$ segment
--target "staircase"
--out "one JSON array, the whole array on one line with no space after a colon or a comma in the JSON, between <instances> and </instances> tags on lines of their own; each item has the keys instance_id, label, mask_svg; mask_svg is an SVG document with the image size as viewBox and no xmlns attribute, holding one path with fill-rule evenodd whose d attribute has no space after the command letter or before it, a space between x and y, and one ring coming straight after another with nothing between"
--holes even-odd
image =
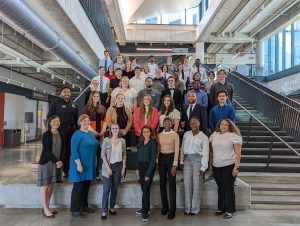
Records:
<instances>
[{"instance_id":1,"label":"staircase","mask_svg":"<svg viewBox=\"0 0 300 226\"><path fill-rule=\"evenodd\" d=\"M239 177L251 186L251 208L256 209L293 210L300 209L300 158L292 151L276 138L273 140L271 156L269 167L270 168L266 169L272 136L273 136L267 129L258 122L253 119L251 123L250 132L248 132L249 128L249 122L250 116L243 108L236 104L236 123L240 130L243 137L242 153ZM291 137L277 125L271 121L243 99L235 95L234 99L266 125L286 142L295 149L300 152L300 143L294 142L293 136Z\"/></svg>"},{"instance_id":2,"label":"staircase","mask_svg":"<svg viewBox=\"0 0 300 226\"><path fill-rule=\"evenodd\" d=\"M238 105L236 105L236 123L240 130L243 137L242 155L240 169L241 172L271 172L294 173L300 173L300 157L296 156L292 150L287 147L275 137L273 141L270 162L268 170L266 167L272 139L273 135L264 127L253 119L251 123L250 131L248 136L249 123L250 115ZM293 137L288 136L285 131L282 131L280 127L275 124L249 104L245 100L238 96L235 96L234 99L266 125L293 148L300 152L300 143L294 141Z\"/></svg>"}]
</instances>

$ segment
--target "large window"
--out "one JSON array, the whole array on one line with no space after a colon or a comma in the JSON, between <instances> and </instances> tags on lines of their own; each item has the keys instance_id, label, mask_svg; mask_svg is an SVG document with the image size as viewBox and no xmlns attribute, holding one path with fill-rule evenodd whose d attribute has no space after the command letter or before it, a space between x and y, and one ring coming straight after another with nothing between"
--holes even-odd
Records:
<instances>
[{"instance_id":1,"label":"large window","mask_svg":"<svg viewBox=\"0 0 300 226\"><path fill-rule=\"evenodd\" d=\"M276 34L264 41L264 76L270 75L297 65L300 65L300 20L298 20L287 27L280 32Z\"/></svg>"}]
</instances>

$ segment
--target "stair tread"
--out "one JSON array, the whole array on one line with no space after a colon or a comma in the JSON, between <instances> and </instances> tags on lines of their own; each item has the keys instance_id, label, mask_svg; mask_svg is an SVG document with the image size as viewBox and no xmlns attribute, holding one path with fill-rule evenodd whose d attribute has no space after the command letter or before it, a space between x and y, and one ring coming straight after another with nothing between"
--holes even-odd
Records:
<instances>
[{"instance_id":1,"label":"stair tread","mask_svg":"<svg viewBox=\"0 0 300 226\"><path fill-rule=\"evenodd\" d=\"M276 196L272 195L268 196L264 195L252 195L251 198L251 202L255 204L256 203L278 203L278 204L282 203L282 204L286 203L300 204L300 197L296 196Z\"/></svg>"},{"instance_id":2,"label":"stair tread","mask_svg":"<svg viewBox=\"0 0 300 226\"><path fill-rule=\"evenodd\" d=\"M300 162L300 157L299 157L295 155L288 156L282 155L272 155L271 157L271 161L273 159L299 159ZM268 155L246 155L244 154L240 157L245 158L254 158L267 159L268 157Z\"/></svg>"},{"instance_id":3,"label":"stair tread","mask_svg":"<svg viewBox=\"0 0 300 226\"><path fill-rule=\"evenodd\" d=\"M265 147L256 147L258 148L254 147L242 147L242 149L249 151L253 151L251 150L255 151L257 150L262 151L269 150L269 148ZM290 149L288 148L278 148L274 147L273 149L272 147L272 150L279 151L279 150L282 151L290 151ZM300 149L298 148L293 148L297 151L300 151Z\"/></svg>"},{"instance_id":4,"label":"stair tread","mask_svg":"<svg viewBox=\"0 0 300 226\"><path fill-rule=\"evenodd\" d=\"M288 184L284 183L280 184L276 183L272 184L268 183L247 183L251 185L251 189L255 189L256 190L260 189L277 190L295 190L300 191L300 184Z\"/></svg>"},{"instance_id":5,"label":"stair tread","mask_svg":"<svg viewBox=\"0 0 300 226\"><path fill-rule=\"evenodd\" d=\"M239 178L244 177L254 177L259 179L260 178L268 177L271 178L276 178L280 177L289 178L300 178L300 174L298 173L288 173L290 174L275 172L260 172L259 174L256 172L239 172Z\"/></svg>"},{"instance_id":6,"label":"stair tread","mask_svg":"<svg viewBox=\"0 0 300 226\"><path fill-rule=\"evenodd\" d=\"M270 162L269 167L279 167L292 168L297 167L298 169L298 166L300 171L300 164L296 163L295 164L293 163L288 164L286 163L271 163ZM266 163L241 163L240 166L245 167L266 167Z\"/></svg>"}]
</instances>

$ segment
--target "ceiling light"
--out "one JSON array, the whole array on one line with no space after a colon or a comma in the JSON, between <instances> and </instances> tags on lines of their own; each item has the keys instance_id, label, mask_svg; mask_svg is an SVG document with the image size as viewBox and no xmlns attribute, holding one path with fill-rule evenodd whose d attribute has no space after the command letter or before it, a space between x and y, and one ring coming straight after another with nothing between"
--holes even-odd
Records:
<instances>
[{"instance_id":1,"label":"ceiling light","mask_svg":"<svg viewBox=\"0 0 300 226\"><path fill-rule=\"evenodd\" d=\"M36 87L35 86L33 90L36 91Z\"/></svg>"},{"instance_id":2,"label":"ceiling light","mask_svg":"<svg viewBox=\"0 0 300 226\"><path fill-rule=\"evenodd\" d=\"M22 82L21 87L24 87L24 83L23 84Z\"/></svg>"},{"instance_id":3,"label":"ceiling light","mask_svg":"<svg viewBox=\"0 0 300 226\"><path fill-rule=\"evenodd\" d=\"M77 79L80 79L80 76L78 74Z\"/></svg>"},{"instance_id":4,"label":"ceiling light","mask_svg":"<svg viewBox=\"0 0 300 226\"><path fill-rule=\"evenodd\" d=\"M41 71L40 67L37 67L37 73L40 73L40 69Z\"/></svg>"},{"instance_id":5,"label":"ceiling light","mask_svg":"<svg viewBox=\"0 0 300 226\"><path fill-rule=\"evenodd\" d=\"M16 59L16 63L19 64L20 64L21 60L20 57L17 57Z\"/></svg>"},{"instance_id":6,"label":"ceiling light","mask_svg":"<svg viewBox=\"0 0 300 226\"><path fill-rule=\"evenodd\" d=\"M43 93L46 93L45 89L44 91L43 89Z\"/></svg>"},{"instance_id":7,"label":"ceiling light","mask_svg":"<svg viewBox=\"0 0 300 226\"><path fill-rule=\"evenodd\" d=\"M54 74L51 74L51 79L54 79L55 78Z\"/></svg>"},{"instance_id":8,"label":"ceiling light","mask_svg":"<svg viewBox=\"0 0 300 226\"><path fill-rule=\"evenodd\" d=\"M75 85L73 83L72 86L73 90L75 87Z\"/></svg>"},{"instance_id":9,"label":"ceiling light","mask_svg":"<svg viewBox=\"0 0 300 226\"><path fill-rule=\"evenodd\" d=\"M66 81L64 79L62 83L65 85L66 83Z\"/></svg>"},{"instance_id":10,"label":"ceiling light","mask_svg":"<svg viewBox=\"0 0 300 226\"><path fill-rule=\"evenodd\" d=\"M82 88L80 88L80 92L82 92Z\"/></svg>"},{"instance_id":11,"label":"ceiling light","mask_svg":"<svg viewBox=\"0 0 300 226\"><path fill-rule=\"evenodd\" d=\"M172 49L168 48L136 48L137 51L163 51L172 52Z\"/></svg>"},{"instance_id":12,"label":"ceiling light","mask_svg":"<svg viewBox=\"0 0 300 226\"><path fill-rule=\"evenodd\" d=\"M9 84L10 83L10 79L7 79L7 82L5 83Z\"/></svg>"},{"instance_id":13,"label":"ceiling light","mask_svg":"<svg viewBox=\"0 0 300 226\"><path fill-rule=\"evenodd\" d=\"M237 53L237 54L232 57L232 59L233 59L240 55L240 52Z\"/></svg>"}]
</instances>

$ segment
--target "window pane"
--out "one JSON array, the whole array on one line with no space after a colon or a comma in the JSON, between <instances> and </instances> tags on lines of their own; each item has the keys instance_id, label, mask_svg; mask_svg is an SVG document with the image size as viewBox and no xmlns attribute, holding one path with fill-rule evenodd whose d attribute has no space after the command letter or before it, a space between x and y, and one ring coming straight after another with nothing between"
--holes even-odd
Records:
<instances>
[{"instance_id":1,"label":"window pane","mask_svg":"<svg viewBox=\"0 0 300 226\"><path fill-rule=\"evenodd\" d=\"M271 72L270 70L269 74L274 74L275 72L275 36L272 36L271 39L271 47L270 52L271 50L271 54L270 61L271 59L270 66L271 64L270 68Z\"/></svg>"},{"instance_id":2,"label":"window pane","mask_svg":"<svg viewBox=\"0 0 300 226\"><path fill-rule=\"evenodd\" d=\"M286 59L286 69L290 68L291 66L291 45L292 47L291 42L291 25L287 27L286 30L286 56L285 55Z\"/></svg>"},{"instance_id":3,"label":"window pane","mask_svg":"<svg viewBox=\"0 0 300 226\"><path fill-rule=\"evenodd\" d=\"M294 36L294 61L295 65L300 65L300 20L299 20L295 22L294 29L295 27Z\"/></svg>"},{"instance_id":4,"label":"window pane","mask_svg":"<svg viewBox=\"0 0 300 226\"><path fill-rule=\"evenodd\" d=\"M157 21L157 17L153 17L155 18L150 18L145 20L145 23L148 24L157 24L158 20Z\"/></svg>"},{"instance_id":5,"label":"window pane","mask_svg":"<svg viewBox=\"0 0 300 226\"><path fill-rule=\"evenodd\" d=\"M268 39L264 41L264 76L267 76L269 74L268 71L268 64L269 66L268 61Z\"/></svg>"},{"instance_id":6,"label":"window pane","mask_svg":"<svg viewBox=\"0 0 300 226\"><path fill-rule=\"evenodd\" d=\"M197 25L199 22L198 23L199 19L199 7L193 7L195 8L187 9L186 12L186 24L193 25Z\"/></svg>"},{"instance_id":7,"label":"window pane","mask_svg":"<svg viewBox=\"0 0 300 226\"><path fill-rule=\"evenodd\" d=\"M283 52L282 51L283 47L282 32L279 32L278 35L278 71L282 71L283 69L282 60L282 56Z\"/></svg>"}]
</instances>

